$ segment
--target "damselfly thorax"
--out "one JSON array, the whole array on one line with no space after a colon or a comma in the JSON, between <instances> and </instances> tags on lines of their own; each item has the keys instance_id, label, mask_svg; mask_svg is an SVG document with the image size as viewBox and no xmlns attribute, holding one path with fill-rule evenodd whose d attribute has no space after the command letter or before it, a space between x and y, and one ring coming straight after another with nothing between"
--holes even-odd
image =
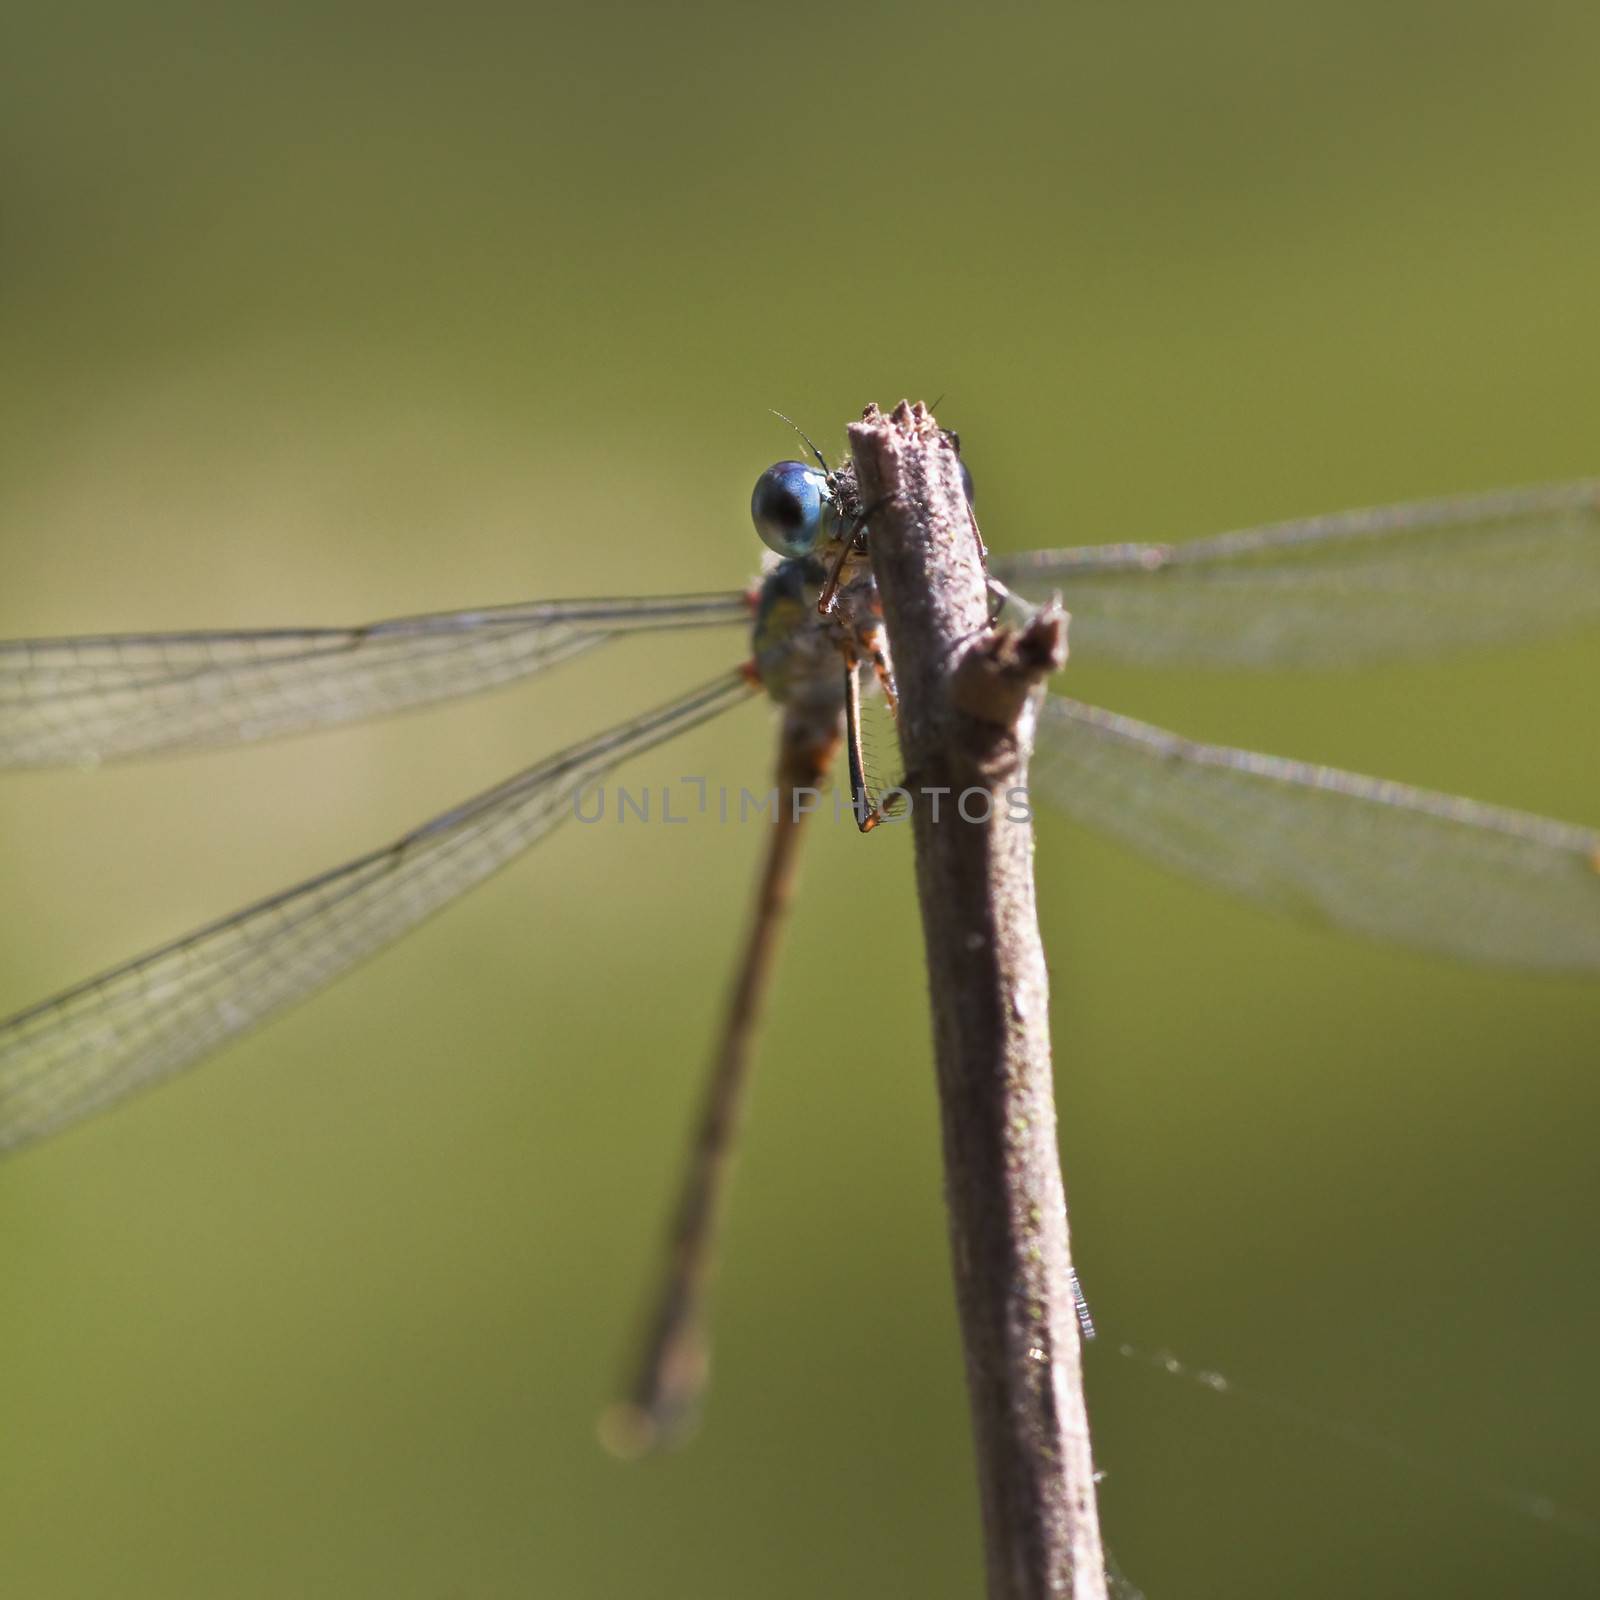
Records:
<instances>
[{"instance_id":1,"label":"damselfly thorax","mask_svg":"<svg viewBox=\"0 0 1600 1600\"><path fill-rule=\"evenodd\" d=\"M780 736L784 744L812 752L817 770L825 771L842 737L853 752L860 744L860 696L879 692L893 705L893 677L875 584L868 564L847 557L847 572L837 589L836 604L825 615L819 610L828 576L822 563L809 557L782 559L765 574L755 594L751 669L771 698L784 708ZM871 801L858 817L872 816Z\"/></svg>"}]
</instances>

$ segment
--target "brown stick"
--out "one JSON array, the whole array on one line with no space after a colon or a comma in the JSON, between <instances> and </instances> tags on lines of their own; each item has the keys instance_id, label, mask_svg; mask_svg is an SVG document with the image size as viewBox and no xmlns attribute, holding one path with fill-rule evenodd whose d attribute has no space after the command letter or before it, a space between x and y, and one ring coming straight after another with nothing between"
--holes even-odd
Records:
<instances>
[{"instance_id":1,"label":"brown stick","mask_svg":"<svg viewBox=\"0 0 1600 1600\"><path fill-rule=\"evenodd\" d=\"M980 542L964 496L955 447L923 407L903 404L888 418L872 407L850 431L860 501L877 506L868 535L900 694L899 728L912 800L918 879L930 987L954 1269L972 1412L991 1600L1105 1600L1106 1579L1097 1517L1053 1100L1046 971L1034 902L1031 825L1007 817L1027 779L1037 685L1065 659L1065 619L1057 609L1043 611L1019 634L990 628ZM956 806L963 794L972 815L991 797L990 820L967 822Z\"/></svg>"}]
</instances>

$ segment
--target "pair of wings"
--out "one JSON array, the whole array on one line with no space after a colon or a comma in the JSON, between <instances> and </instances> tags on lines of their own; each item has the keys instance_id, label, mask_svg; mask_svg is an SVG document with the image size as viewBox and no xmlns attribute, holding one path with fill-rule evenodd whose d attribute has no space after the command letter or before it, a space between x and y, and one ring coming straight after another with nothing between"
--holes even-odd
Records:
<instances>
[{"instance_id":1,"label":"pair of wings","mask_svg":"<svg viewBox=\"0 0 1600 1600\"><path fill-rule=\"evenodd\" d=\"M1254 899L1351 929L1458 957L1555 970L1600 970L1600 832L1331 769L1185 740L1133 719L1052 695L1040 713L1032 793L1173 867ZM1022 593L1063 592L1075 658L1181 666L1336 666L1494 644L1600 621L1600 482L1584 482L1295 521L1179 545L1125 544L1046 551L995 560L994 575ZM752 685L736 671L547 759L374 852L229 916L0 1023L0 1150L19 1147L161 1079L327 983L485 878L569 816L576 796L622 762L752 697ZM512 682L615 638L651 631L749 624L746 593L548 602L390 620L360 627L104 636L0 643L0 768L95 763L276 735L410 708Z\"/></svg>"}]
</instances>

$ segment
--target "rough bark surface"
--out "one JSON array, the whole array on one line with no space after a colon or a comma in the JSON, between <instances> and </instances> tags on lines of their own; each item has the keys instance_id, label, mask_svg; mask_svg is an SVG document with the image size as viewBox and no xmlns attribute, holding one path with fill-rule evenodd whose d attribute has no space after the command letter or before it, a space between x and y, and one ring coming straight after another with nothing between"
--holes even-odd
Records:
<instances>
[{"instance_id":1,"label":"rough bark surface","mask_svg":"<svg viewBox=\"0 0 1600 1600\"><path fill-rule=\"evenodd\" d=\"M972 1414L991 1600L1060 1596L1104 1600L1106 1581L1096 1506L1053 1099L1047 975L1034 903L1032 823L1011 818L1027 779L1038 686L1065 658L1065 617L1045 610L1020 632L991 628L980 538L964 494L956 446L923 407L902 404L888 417L871 407L849 433L861 502L872 509L868 537L896 673L929 979L953 1260ZM967 821L956 801L965 794L967 815L980 814L979 790L992 797L989 820Z\"/></svg>"}]
</instances>

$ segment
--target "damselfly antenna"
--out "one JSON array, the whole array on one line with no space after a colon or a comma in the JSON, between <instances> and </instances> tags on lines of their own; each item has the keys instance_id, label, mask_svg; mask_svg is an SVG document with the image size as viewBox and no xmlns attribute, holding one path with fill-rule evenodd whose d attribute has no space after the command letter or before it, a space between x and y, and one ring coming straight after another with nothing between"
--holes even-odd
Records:
<instances>
[{"instance_id":1,"label":"damselfly antenna","mask_svg":"<svg viewBox=\"0 0 1600 1600\"><path fill-rule=\"evenodd\" d=\"M831 483L834 475L832 469L818 448L807 434L789 417L773 408L769 408L772 414L790 426L801 438L819 464Z\"/></svg>"}]
</instances>

